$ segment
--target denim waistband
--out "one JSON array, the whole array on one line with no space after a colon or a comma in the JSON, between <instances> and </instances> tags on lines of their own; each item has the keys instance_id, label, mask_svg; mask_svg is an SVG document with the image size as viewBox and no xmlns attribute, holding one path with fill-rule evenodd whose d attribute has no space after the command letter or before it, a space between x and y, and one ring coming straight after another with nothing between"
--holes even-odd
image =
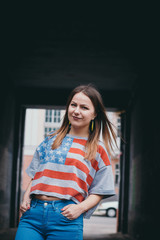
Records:
<instances>
[{"instance_id":1,"label":"denim waistband","mask_svg":"<svg viewBox=\"0 0 160 240\"><path fill-rule=\"evenodd\" d=\"M45 203L53 205L57 204L55 205L60 204L73 204L74 202L74 204L76 203L72 200L63 199L59 200L40 200L36 198L32 198L31 202L31 206L42 205L46 204Z\"/></svg>"},{"instance_id":2,"label":"denim waistband","mask_svg":"<svg viewBox=\"0 0 160 240\"><path fill-rule=\"evenodd\" d=\"M47 204L52 204L54 202L58 202L56 203L60 202L71 201L69 200L62 199L60 200L40 200L36 198L32 198L31 202L35 202L40 204L49 203Z\"/></svg>"}]
</instances>

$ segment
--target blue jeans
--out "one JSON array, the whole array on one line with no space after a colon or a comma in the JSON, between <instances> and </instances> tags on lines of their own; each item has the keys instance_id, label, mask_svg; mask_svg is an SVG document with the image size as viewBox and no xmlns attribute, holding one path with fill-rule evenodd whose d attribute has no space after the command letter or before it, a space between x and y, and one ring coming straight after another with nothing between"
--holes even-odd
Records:
<instances>
[{"instance_id":1,"label":"blue jeans","mask_svg":"<svg viewBox=\"0 0 160 240\"><path fill-rule=\"evenodd\" d=\"M36 199L31 200L31 205L30 209L25 212L21 217L17 231L15 240L71 240L83 240L83 214L76 219L70 220L61 214L61 209L65 206L71 204L75 204L72 200L43 201Z\"/></svg>"}]
</instances>

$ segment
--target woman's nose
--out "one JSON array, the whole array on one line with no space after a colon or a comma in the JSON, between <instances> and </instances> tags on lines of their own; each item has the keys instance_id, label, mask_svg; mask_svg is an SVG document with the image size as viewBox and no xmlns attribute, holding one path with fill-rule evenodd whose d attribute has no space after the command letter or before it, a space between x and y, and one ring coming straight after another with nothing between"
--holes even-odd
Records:
<instances>
[{"instance_id":1,"label":"woman's nose","mask_svg":"<svg viewBox=\"0 0 160 240\"><path fill-rule=\"evenodd\" d=\"M80 110L79 112L79 107L76 107L74 111L76 114L79 114Z\"/></svg>"}]
</instances>

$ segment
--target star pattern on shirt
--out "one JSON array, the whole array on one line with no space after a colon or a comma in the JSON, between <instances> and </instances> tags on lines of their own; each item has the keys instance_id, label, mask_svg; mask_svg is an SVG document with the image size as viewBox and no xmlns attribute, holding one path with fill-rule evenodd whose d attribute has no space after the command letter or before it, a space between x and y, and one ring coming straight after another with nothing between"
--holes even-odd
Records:
<instances>
[{"instance_id":1,"label":"star pattern on shirt","mask_svg":"<svg viewBox=\"0 0 160 240\"><path fill-rule=\"evenodd\" d=\"M63 162L64 160L63 156L62 158L61 156L59 159L60 162Z\"/></svg>"},{"instance_id":2,"label":"star pattern on shirt","mask_svg":"<svg viewBox=\"0 0 160 240\"><path fill-rule=\"evenodd\" d=\"M55 155L51 156L51 160L54 161L55 160L55 156L53 156Z\"/></svg>"},{"instance_id":3,"label":"star pattern on shirt","mask_svg":"<svg viewBox=\"0 0 160 240\"><path fill-rule=\"evenodd\" d=\"M67 148L65 147L62 149L65 151L67 151Z\"/></svg>"},{"instance_id":4,"label":"star pattern on shirt","mask_svg":"<svg viewBox=\"0 0 160 240\"><path fill-rule=\"evenodd\" d=\"M68 137L67 140L68 142L72 141L72 138Z\"/></svg>"},{"instance_id":5,"label":"star pattern on shirt","mask_svg":"<svg viewBox=\"0 0 160 240\"><path fill-rule=\"evenodd\" d=\"M62 152L59 150L56 152L58 155L61 155Z\"/></svg>"},{"instance_id":6,"label":"star pattern on shirt","mask_svg":"<svg viewBox=\"0 0 160 240\"><path fill-rule=\"evenodd\" d=\"M46 147L46 143L43 143L43 147Z\"/></svg>"},{"instance_id":7,"label":"star pattern on shirt","mask_svg":"<svg viewBox=\"0 0 160 240\"><path fill-rule=\"evenodd\" d=\"M73 140L73 138L69 137L65 137L62 142L62 143L58 148L54 150L52 149L52 145L54 140L51 137L50 139L46 139L38 146L37 150L39 153L40 160L42 164L48 162L59 164L65 164L65 160L67 156L67 154L72 144ZM55 137L54 138L55 140Z\"/></svg>"},{"instance_id":8,"label":"star pattern on shirt","mask_svg":"<svg viewBox=\"0 0 160 240\"><path fill-rule=\"evenodd\" d=\"M71 144L67 142L66 144L65 142L65 146L69 146Z\"/></svg>"}]
</instances>

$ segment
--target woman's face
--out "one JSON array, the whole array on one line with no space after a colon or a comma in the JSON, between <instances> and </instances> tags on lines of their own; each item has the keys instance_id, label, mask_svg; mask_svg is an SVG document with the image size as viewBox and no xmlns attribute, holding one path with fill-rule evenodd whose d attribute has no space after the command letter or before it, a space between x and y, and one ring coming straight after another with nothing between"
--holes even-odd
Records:
<instances>
[{"instance_id":1,"label":"woman's face","mask_svg":"<svg viewBox=\"0 0 160 240\"><path fill-rule=\"evenodd\" d=\"M86 131L88 132L90 121L95 118L95 110L93 105L89 97L88 97L84 94L81 92L74 95L70 103L68 110L68 118L73 128L84 128L83 131L86 127Z\"/></svg>"}]
</instances>

